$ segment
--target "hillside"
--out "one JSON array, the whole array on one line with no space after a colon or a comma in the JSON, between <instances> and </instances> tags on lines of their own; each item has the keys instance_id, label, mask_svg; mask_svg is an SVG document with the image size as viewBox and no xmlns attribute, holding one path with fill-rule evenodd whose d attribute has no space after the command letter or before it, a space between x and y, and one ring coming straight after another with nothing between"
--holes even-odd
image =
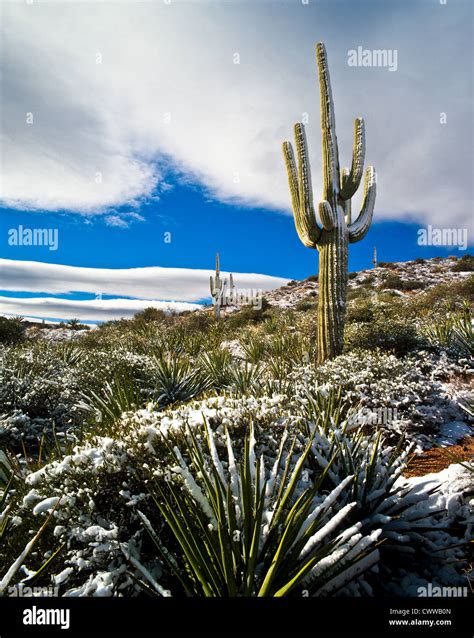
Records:
<instances>
[{"instance_id":1,"label":"hillside","mask_svg":"<svg viewBox=\"0 0 474 638\"><path fill-rule=\"evenodd\" d=\"M385 263L381 262L377 267L356 272L349 273L348 287L350 291L366 287L396 292L393 294L408 295L415 294L441 284L456 282L465 279L474 269L472 262L474 258L468 256L462 261L456 257L420 259L414 261ZM302 301L317 295L318 289L317 276L301 281L291 281L287 285L265 294L265 298L273 305L283 308L294 308ZM466 271L458 271L453 269L465 267Z\"/></svg>"}]
</instances>

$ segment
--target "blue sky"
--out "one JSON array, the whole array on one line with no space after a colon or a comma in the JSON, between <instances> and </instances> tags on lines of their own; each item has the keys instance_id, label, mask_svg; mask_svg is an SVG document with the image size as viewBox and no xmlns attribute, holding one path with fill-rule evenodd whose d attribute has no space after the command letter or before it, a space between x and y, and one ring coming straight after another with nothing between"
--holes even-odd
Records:
<instances>
[{"instance_id":1,"label":"blue sky","mask_svg":"<svg viewBox=\"0 0 474 638\"><path fill-rule=\"evenodd\" d=\"M104 299L122 299L154 300L194 303L207 296L204 287L218 251L222 269L265 289L317 272L317 252L303 247L295 233L280 148L283 139L291 139L293 123L306 116L316 205L321 193L319 98L314 57L314 42L325 40L330 66L341 160L350 165L353 118L362 114L367 125L367 163L374 164L379 174L375 219L366 239L350 247L350 270L370 267L374 244L380 260L387 261L463 253L455 247L418 247L417 230L427 225L467 229L472 242L472 74L472 2L452 0L444 7L436 1L366 1L302 3L281 2L250 3L174 2L170 8L146 3L97 3L92 13L81 2L2 6L3 95L5 106L0 127L3 140L0 232L0 312L22 311L1 298L32 298L26 313L49 318L47 299L77 301L66 310L74 316L97 318L89 305L81 308L80 301L95 299L79 271L65 270L64 285L38 284L41 263L93 269L97 287ZM107 269L151 269L168 285L134 293L132 288L107 285ZM347 65L348 50L359 47L397 50L399 68L354 68ZM8 245L8 232L21 224L25 228L58 229L58 248ZM123 305L105 316L129 316L134 304ZM164 242L164 233L171 233L171 243ZM446 113L446 123L440 124L440 113ZM144 271L145 280L150 282L151 271ZM28 285L28 271L35 285Z\"/></svg>"}]
</instances>

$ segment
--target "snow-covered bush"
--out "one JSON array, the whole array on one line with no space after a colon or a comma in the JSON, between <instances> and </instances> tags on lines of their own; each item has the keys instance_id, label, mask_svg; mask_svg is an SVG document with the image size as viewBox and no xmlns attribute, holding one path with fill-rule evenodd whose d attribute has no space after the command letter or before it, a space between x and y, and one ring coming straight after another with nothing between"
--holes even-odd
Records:
<instances>
[{"instance_id":1,"label":"snow-covered bush","mask_svg":"<svg viewBox=\"0 0 474 638\"><path fill-rule=\"evenodd\" d=\"M339 578L329 569L313 587L302 581L291 591L297 595L306 587L313 592L370 595L384 591L397 592L410 574L413 583L429 580L437 570L448 583L459 580L464 550L462 546L471 531L463 481L436 494L429 486L412 485L400 476L408 452L402 444L398 450L379 437L351 430L347 422L328 429L307 420L304 404L283 395L259 397L214 397L158 412L154 406L125 415L117 425L115 438L95 437L77 447L72 453L27 476L20 504L13 513L16 526L5 555L0 548L0 571L8 569L8 557L17 556L27 530L37 529L55 507L50 524L29 557L26 575L34 572L46 557L62 546L57 562L51 561L50 573L64 595L137 595L141 587L176 596L183 586L171 568L172 557L184 569L185 559L180 548L180 538L158 510L149 494L159 495L162 508L175 502L174 515L198 529L210 513L216 518L216 489L225 501L219 519L228 536L235 531L241 532L240 543L249 542L248 524L256 524L256 504L262 504L263 484L272 484L259 525L253 528L257 539L264 540L265 524L270 526L280 488L299 466L293 493L287 504L308 507L302 521L332 494L333 502L313 534L328 524L331 534L323 540L341 544L327 547L330 556L344 556L352 542L356 556L359 543L382 539L374 565L361 564ZM297 563L302 557L274 530L274 537ZM263 587L265 569L256 561L253 588ZM242 500L242 479L255 499L245 512ZM193 523L181 508L203 510ZM283 560L276 583L285 586L284 568L292 569ZM216 529L206 529L201 534L215 540ZM166 560L153 541L170 552ZM274 465L283 448L280 471ZM284 480L282 469L288 461L290 470ZM457 561L448 569L445 558ZM234 510L236 521L229 518Z\"/></svg>"}]
</instances>

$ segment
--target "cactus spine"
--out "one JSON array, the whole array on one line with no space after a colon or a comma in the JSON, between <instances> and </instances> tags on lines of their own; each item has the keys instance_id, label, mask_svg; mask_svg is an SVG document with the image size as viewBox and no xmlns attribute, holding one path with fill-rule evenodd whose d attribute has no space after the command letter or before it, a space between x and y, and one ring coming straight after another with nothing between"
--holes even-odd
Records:
<instances>
[{"instance_id":1,"label":"cactus spine","mask_svg":"<svg viewBox=\"0 0 474 638\"><path fill-rule=\"evenodd\" d=\"M376 191L376 174L373 167L368 167L365 172L364 183L364 196L361 210L356 220L352 222L351 199L358 188L362 177L365 151L365 135L363 118L356 118L355 125L353 153L351 169L345 168L340 169L333 102L325 47L323 43L317 43L316 53L320 86L323 175L323 198L318 207L321 226L317 222L313 202L310 167L304 126L300 122L294 126L298 166L290 142L283 142L283 152L287 170L295 224L300 239L305 246L319 249L319 288L317 345L319 363L342 353L346 307L348 244L360 241L367 233L372 220Z\"/></svg>"}]
</instances>

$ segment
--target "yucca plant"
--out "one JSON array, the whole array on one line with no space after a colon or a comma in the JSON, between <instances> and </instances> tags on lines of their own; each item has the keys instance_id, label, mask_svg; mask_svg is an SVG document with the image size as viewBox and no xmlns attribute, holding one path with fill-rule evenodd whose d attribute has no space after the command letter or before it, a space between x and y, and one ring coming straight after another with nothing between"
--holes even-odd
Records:
<instances>
[{"instance_id":1,"label":"yucca plant","mask_svg":"<svg viewBox=\"0 0 474 638\"><path fill-rule=\"evenodd\" d=\"M160 357L155 360L156 366L155 372L156 376L156 396L159 403L166 405L174 403L178 401L186 401L203 392L210 387L210 379L200 368L194 368L189 360L170 356L165 357Z\"/></svg>"},{"instance_id":2,"label":"yucca plant","mask_svg":"<svg viewBox=\"0 0 474 638\"><path fill-rule=\"evenodd\" d=\"M407 571L415 569L417 573L429 573L434 577L454 555L461 562L466 562L468 543L462 537L462 528L454 524L445 505L437 506L433 498L440 486L435 484L431 489L426 489L421 485L412 485L401 480L413 448L401 436L396 446L386 446L381 431L368 437L360 430L347 436L347 421L342 427L322 433L320 429L314 438L312 449L313 460L321 467L327 468L324 489L333 490L348 473L355 477L346 492L341 495L339 506L354 502L353 520L362 522L361 533L369 534L372 530L381 528L380 566L383 571L376 580L385 588L384 579L394 570L404 566Z\"/></svg>"},{"instance_id":3,"label":"yucca plant","mask_svg":"<svg viewBox=\"0 0 474 638\"><path fill-rule=\"evenodd\" d=\"M247 362L241 365L237 364L230 368L230 375L228 387L229 387L231 391L238 395L244 395L253 392L258 392L261 382L260 378L262 370L261 366L258 364L252 364Z\"/></svg>"},{"instance_id":4,"label":"yucca plant","mask_svg":"<svg viewBox=\"0 0 474 638\"><path fill-rule=\"evenodd\" d=\"M198 361L198 363L209 378L212 385L216 390L224 387L230 383L231 375L230 369L232 358L231 353L227 349L216 347L209 352L201 355Z\"/></svg>"},{"instance_id":5,"label":"yucca plant","mask_svg":"<svg viewBox=\"0 0 474 638\"><path fill-rule=\"evenodd\" d=\"M341 423L355 414L355 409L351 404L344 396L341 386L327 386L329 387L306 388L302 393L298 395L297 400L301 403L302 409L301 413L307 420L304 430L309 434L310 424L316 424L325 435L332 429L337 427Z\"/></svg>"},{"instance_id":6,"label":"yucca plant","mask_svg":"<svg viewBox=\"0 0 474 638\"><path fill-rule=\"evenodd\" d=\"M84 355L84 351L73 343L69 342L59 343L56 349L56 354L59 360L67 365L72 366L76 365L82 360Z\"/></svg>"},{"instance_id":7,"label":"yucca plant","mask_svg":"<svg viewBox=\"0 0 474 638\"><path fill-rule=\"evenodd\" d=\"M309 345L306 341L303 336L297 333L290 333L288 334L279 335L270 342L269 346L269 350L272 356L296 364L301 364L309 360Z\"/></svg>"},{"instance_id":8,"label":"yucca plant","mask_svg":"<svg viewBox=\"0 0 474 638\"><path fill-rule=\"evenodd\" d=\"M428 324L425 328L425 333L429 341L434 345L438 345L442 347L453 347L461 353L467 356L473 356L474 352L474 330L472 322L472 318L469 306L465 304L461 311L450 313L444 319Z\"/></svg>"},{"instance_id":9,"label":"yucca plant","mask_svg":"<svg viewBox=\"0 0 474 638\"><path fill-rule=\"evenodd\" d=\"M119 421L123 413L138 409L145 402L145 398L141 389L137 381L130 376L121 375L123 376L115 376L111 381L107 381L101 389L95 390L90 390L86 393L82 393L82 399L78 404L78 408L83 410L87 414L91 416L94 422L100 424L104 427L112 426Z\"/></svg>"},{"instance_id":10,"label":"yucca plant","mask_svg":"<svg viewBox=\"0 0 474 638\"><path fill-rule=\"evenodd\" d=\"M260 337L254 336L249 336L246 341L241 342L241 347L245 355L245 359L249 362L253 364L259 364L264 357L267 350L267 345L265 341Z\"/></svg>"},{"instance_id":11,"label":"yucca plant","mask_svg":"<svg viewBox=\"0 0 474 638\"><path fill-rule=\"evenodd\" d=\"M309 595L327 594L340 588L351 578L372 566L377 559L376 543L379 531L363 537L358 527L346 523L354 504L338 509L338 498L351 484L353 477L348 475L328 496L321 496L319 489L330 468L310 477L306 462L312 446L312 438L304 446L284 432L276 457L269 459L258 453L254 430L251 424L243 442L243 450L237 450L229 434L225 431L226 459L221 458L215 438L206 421L202 432L188 430L186 440L177 445L171 440L165 440L171 459L168 473L156 481L152 490L153 499L167 525L174 543L165 545L148 518L140 513L144 525L170 572L187 595L208 597L239 596L279 597L303 590Z\"/></svg>"},{"instance_id":12,"label":"yucca plant","mask_svg":"<svg viewBox=\"0 0 474 638\"><path fill-rule=\"evenodd\" d=\"M457 314L454 318L453 332L452 339L453 345L459 349L463 353L470 356L474 356L474 330L472 318L469 306L465 304L461 313Z\"/></svg>"},{"instance_id":13,"label":"yucca plant","mask_svg":"<svg viewBox=\"0 0 474 638\"><path fill-rule=\"evenodd\" d=\"M267 370L273 380L277 381L281 381L285 380L288 374L292 368L292 362L282 357L276 356L272 356L266 363Z\"/></svg>"},{"instance_id":14,"label":"yucca plant","mask_svg":"<svg viewBox=\"0 0 474 638\"><path fill-rule=\"evenodd\" d=\"M0 569L0 596L4 595L10 585L18 578L18 574L26 559L43 534L52 517L57 505L53 509L40 527L25 544L19 554L12 563L6 562L6 557L10 554L6 547L15 531L10 517L15 503L18 499L18 486L24 482L25 477L16 458L11 456L0 450ZM62 548L62 545L47 557L36 571L28 570L30 572L27 579L21 579L30 581L46 571L48 566Z\"/></svg>"}]
</instances>

